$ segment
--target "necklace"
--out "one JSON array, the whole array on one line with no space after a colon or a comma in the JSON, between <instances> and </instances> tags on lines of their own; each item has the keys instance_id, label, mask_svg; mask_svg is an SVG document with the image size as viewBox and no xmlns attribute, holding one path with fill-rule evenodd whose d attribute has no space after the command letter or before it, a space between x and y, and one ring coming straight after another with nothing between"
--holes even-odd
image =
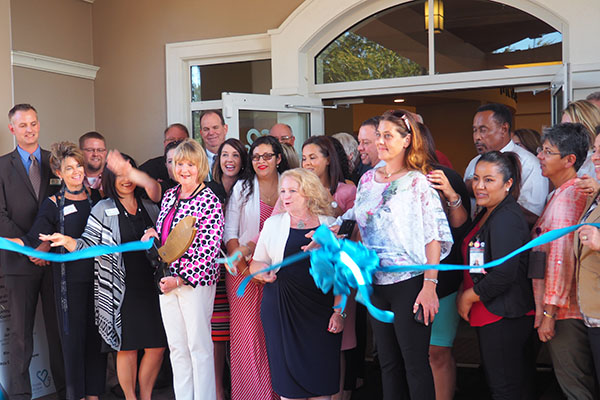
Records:
<instances>
[{"instance_id":1,"label":"necklace","mask_svg":"<svg viewBox=\"0 0 600 400\"><path fill-rule=\"evenodd\" d=\"M382 168L386 168L385 172L383 171L382 171L386 179L389 179L391 176L396 174L402 172L407 169L406 167L402 167L402 168L394 172L387 173L387 169L388 168L384 167Z\"/></svg>"},{"instance_id":2,"label":"necklace","mask_svg":"<svg viewBox=\"0 0 600 400\"><path fill-rule=\"evenodd\" d=\"M311 217L310 215L307 217L303 218L294 216L293 214L289 213L291 218L294 218L298 220L296 224L297 229L304 229L306 226L306 224L310 219ZM306 220L306 223L305 222L304 220Z\"/></svg>"},{"instance_id":3,"label":"necklace","mask_svg":"<svg viewBox=\"0 0 600 400\"><path fill-rule=\"evenodd\" d=\"M81 189L76 190L72 191L65 185L65 190L67 193L75 195L83 193L85 190L85 186L82 185Z\"/></svg>"}]
</instances>

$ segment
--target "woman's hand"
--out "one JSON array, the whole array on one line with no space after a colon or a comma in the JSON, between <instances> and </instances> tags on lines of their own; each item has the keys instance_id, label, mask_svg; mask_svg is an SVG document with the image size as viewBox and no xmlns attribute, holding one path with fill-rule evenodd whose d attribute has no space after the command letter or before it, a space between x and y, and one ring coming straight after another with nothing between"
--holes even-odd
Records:
<instances>
[{"instance_id":1,"label":"woman's hand","mask_svg":"<svg viewBox=\"0 0 600 400\"><path fill-rule=\"evenodd\" d=\"M551 340L555 335L555 319L547 316L543 315L542 320L540 326L536 329L538 329L538 335L541 342L547 342Z\"/></svg>"},{"instance_id":2,"label":"woman's hand","mask_svg":"<svg viewBox=\"0 0 600 400\"><path fill-rule=\"evenodd\" d=\"M121 154L118 150L111 150L108 154L106 160L107 167L116 175L119 176L129 177L131 173L134 168Z\"/></svg>"},{"instance_id":3,"label":"woman's hand","mask_svg":"<svg viewBox=\"0 0 600 400\"><path fill-rule=\"evenodd\" d=\"M141 241L147 241L152 239L150 238L154 238L159 239L159 237L157 232L154 228L151 228L147 229L141 239Z\"/></svg>"},{"instance_id":4,"label":"woman's hand","mask_svg":"<svg viewBox=\"0 0 600 400\"><path fill-rule=\"evenodd\" d=\"M309 251L314 250L320 247L320 245L312 239L312 235L313 236L315 231L313 230L304 235L306 236L304 237L311 239L311 241L308 245L302 246L301 245L301 250L303 250L305 252Z\"/></svg>"},{"instance_id":5,"label":"woman's hand","mask_svg":"<svg viewBox=\"0 0 600 400\"><path fill-rule=\"evenodd\" d=\"M277 278L275 271L268 271L268 272L257 274L259 275L254 276L253 281L259 284L271 283L275 281ZM252 261L250 265L248 274L252 274L257 272L263 269L268 266L268 264L256 261Z\"/></svg>"},{"instance_id":6,"label":"woman's hand","mask_svg":"<svg viewBox=\"0 0 600 400\"><path fill-rule=\"evenodd\" d=\"M341 317L341 313L335 312L331 315L328 326L328 331L334 334L337 334L342 332L344 328L345 319Z\"/></svg>"},{"instance_id":7,"label":"woman's hand","mask_svg":"<svg viewBox=\"0 0 600 400\"><path fill-rule=\"evenodd\" d=\"M600 251L600 231L596 227L589 225L584 225L577 230L577 234L579 235L579 239L581 244L588 247L594 251Z\"/></svg>"},{"instance_id":8,"label":"woman's hand","mask_svg":"<svg viewBox=\"0 0 600 400\"><path fill-rule=\"evenodd\" d=\"M472 306L475 302L479 301L479 297L474 291L472 287L466 290L459 293L456 301L457 303L457 307L459 315L466 321L469 322L469 314L471 310Z\"/></svg>"},{"instance_id":9,"label":"woman's hand","mask_svg":"<svg viewBox=\"0 0 600 400\"><path fill-rule=\"evenodd\" d=\"M600 184L593 178L586 174L581 177L575 179L575 184L576 188L582 193L588 196L593 196L600 187Z\"/></svg>"},{"instance_id":10,"label":"woman's hand","mask_svg":"<svg viewBox=\"0 0 600 400\"><path fill-rule=\"evenodd\" d=\"M277 275L275 271L270 271L262 273L256 275L256 276L252 279L258 281L258 283L264 284L269 283L273 283L277 279Z\"/></svg>"},{"instance_id":11,"label":"woman's hand","mask_svg":"<svg viewBox=\"0 0 600 400\"><path fill-rule=\"evenodd\" d=\"M433 188L442 192L444 196L448 201L452 202L456 201L460 197L454 190L450 184L446 176L442 170L433 170L427 174L427 178Z\"/></svg>"},{"instance_id":12,"label":"woman's hand","mask_svg":"<svg viewBox=\"0 0 600 400\"><path fill-rule=\"evenodd\" d=\"M42 234L39 235L39 239L43 241L47 241L51 242L51 247L58 247L63 246L67 251L71 252L75 250L76 244L76 240L69 236L58 233L55 233L50 235Z\"/></svg>"},{"instance_id":13,"label":"woman's hand","mask_svg":"<svg viewBox=\"0 0 600 400\"><path fill-rule=\"evenodd\" d=\"M164 277L160 280L159 285L160 289L163 294L167 294L172 291L172 290L182 286L183 284L182 280L180 277L176 276L166 276L168 277Z\"/></svg>"},{"instance_id":14,"label":"woman's hand","mask_svg":"<svg viewBox=\"0 0 600 400\"><path fill-rule=\"evenodd\" d=\"M432 282L425 281L422 289L419 293L415 301L413 308L413 312L415 315L419 308L419 304L423 306L423 316L425 325L428 326L430 322L433 322L435 316L439 310L439 300L436 293L435 286Z\"/></svg>"}]
</instances>

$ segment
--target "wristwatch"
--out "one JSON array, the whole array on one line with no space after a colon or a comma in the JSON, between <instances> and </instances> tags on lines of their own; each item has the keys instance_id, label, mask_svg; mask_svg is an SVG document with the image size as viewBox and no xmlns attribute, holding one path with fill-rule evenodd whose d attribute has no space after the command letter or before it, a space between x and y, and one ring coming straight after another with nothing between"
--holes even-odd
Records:
<instances>
[{"instance_id":1,"label":"wristwatch","mask_svg":"<svg viewBox=\"0 0 600 400\"><path fill-rule=\"evenodd\" d=\"M342 319L346 319L347 315L345 312L340 312L338 313Z\"/></svg>"}]
</instances>

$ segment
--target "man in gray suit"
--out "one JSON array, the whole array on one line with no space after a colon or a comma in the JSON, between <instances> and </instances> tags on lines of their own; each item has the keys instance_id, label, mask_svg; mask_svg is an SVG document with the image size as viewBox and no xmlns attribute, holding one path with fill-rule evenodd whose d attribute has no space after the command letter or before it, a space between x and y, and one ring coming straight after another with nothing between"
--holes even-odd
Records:
<instances>
[{"instance_id":1,"label":"man in gray suit","mask_svg":"<svg viewBox=\"0 0 600 400\"><path fill-rule=\"evenodd\" d=\"M49 349L50 363L55 386L61 398L64 398L64 369L58 327L51 267L45 262L12 252L0 251L0 272L4 277L10 317L9 361L7 389L10 400L32 399L32 391L30 382L29 367L33 351L33 329L38 296L41 297ZM0 237L20 237L28 232L44 199L56 192L60 186L59 180L52 174L49 164L49 152L41 149L38 143L40 126L36 110L30 104L17 104L9 112L9 130L15 137L18 147L12 152L0 157Z\"/></svg>"}]
</instances>

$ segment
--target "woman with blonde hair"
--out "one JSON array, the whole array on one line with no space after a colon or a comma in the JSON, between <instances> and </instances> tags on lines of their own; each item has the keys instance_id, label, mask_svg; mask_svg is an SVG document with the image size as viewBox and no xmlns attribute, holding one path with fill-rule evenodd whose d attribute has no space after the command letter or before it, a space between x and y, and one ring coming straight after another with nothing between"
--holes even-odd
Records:
<instances>
[{"instance_id":1,"label":"woman with blonde hair","mask_svg":"<svg viewBox=\"0 0 600 400\"><path fill-rule=\"evenodd\" d=\"M222 238L224 224L221 203L215 194L203 183L208 175L209 167L204 149L193 139L185 139L175 150L173 157L173 175L179 184L165 193L156 225L157 231L150 233L159 239L163 245L172 229L185 217L194 215L196 232L190 247L181 257L169 265L170 276L163 277L160 281L160 304L172 362L175 395L177 399L216 399L215 373L213 357L213 343L211 337L211 320L217 283L219 276L219 266L215 261Z\"/></svg>"},{"instance_id":2,"label":"woman with blonde hair","mask_svg":"<svg viewBox=\"0 0 600 400\"><path fill-rule=\"evenodd\" d=\"M594 166L591 157L593 153L593 147L596 135L596 129L600 124L600 109L590 102L586 100L578 100L569 103L563 112L561 123L580 123L584 125L588 131L589 143L589 147L586 160L577 173L578 178L587 175L587 179L583 179L582 183L577 184L581 188L583 188L583 182L595 180L594 179L596 175ZM590 195L598 186L597 182L592 183L595 185L586 188Z\"/></svg>"},{"instance_id":3,"label":"woman with blonde hair","mask_svg":"<svg viewBox=\"0 0 600 400\"><path fill-rule=\"evenodd\" d=\"M332 292L325 294L318 288L309 272L310 259L304 259L275 272L261 274L256 277L266 284L263 291L261 314L265 335L273 388L281 398L328 398L339 390L341 332L344 327L344 316L341 310L333 310L335 300ZM259 238L250 268L253 273L268 265L277 263L286 257L301 251L310 241L307 235L323 223L328 224L334 221L329 195L319 179L314 173L303 169L293 169L282 173L279 193L285 212L271 216L265 223Z\"/></svg>"}]
</instances>

